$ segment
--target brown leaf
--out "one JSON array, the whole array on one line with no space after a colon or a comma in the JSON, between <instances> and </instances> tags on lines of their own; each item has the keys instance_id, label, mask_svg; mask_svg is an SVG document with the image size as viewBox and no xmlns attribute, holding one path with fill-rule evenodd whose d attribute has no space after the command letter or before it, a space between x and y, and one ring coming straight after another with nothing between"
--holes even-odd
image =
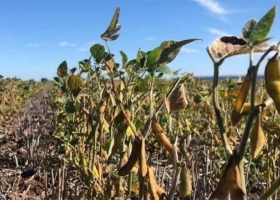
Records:
<instances>
[{"instance_id":1,"label":"brown leaf","mask_svg":"<svg viewBox=\"0 0 280 200\"><path fill-rule=\"evenodd\" d=\"M69 89L72 93L75 97L76 96L80 93L81 89L81 87L83 84L83 82L80 76L78 76L73 74L69 76L67 83L67 85Z\"/></svg>"},{"instance_id":2,"label":"brown leaf","mask_svg":"<svg viewBox=\"0 0 280 200\"><path fill-rule=\"evenodd\" d=\"M259 154L262 149L267 143L266 137L265 137L262 126L261 121L262 121L261 116L261 114L259 114L256 119L255 122L255 123L251 132L250 137L251 152L251 156L254 158Z\"/></svg>"},{"instance_id":3,"label":"brown leaf","mask_svg":"<svg viewBox=\"0 0 280 200\"><path fill-rule=\"evenodd\" d=\"M210 199L217 199L222 200L227 199L230 194L231 198L232 199L246 199L246 197L245 193L242 188L241 173L239 167L239 160L236 152L234 152L234 153L229 159L223 174L219 183L216 189L211 196Z\"/></svg>"},{"instance_id":4,"label":"brown leaf","mask_svg":"<svg viewBox=\"0 0 280 200\"><path fill-rule=\"evenodd\" d=\"M165 102L164 100L165 104L165 106L167 110L168 114L172 113L171 112L171 105L169 104L171 104L169 100L170 99L165 98Z\"/></svg>"},{"instance_id":5,"label":"brown leaf","mask_svg":"<svg viewBox=\"0 0 280 200\"><path fill-rule=\"evenodd\" d=\"M177 111L186 108L186 107L188 104L188 102L186 98L185 92L185 88L183 84L181 84L176 87L176 88L172 93L169 99L170 105L170 111Z\"/></svg>"},{"instance_id":6,"label":"brown leaf","mask_svg":"<svg viewBox=\"0 0 280 200\"><path fill-rule=\"evenodd\" d=\"M67 62L65 61L63 61L59 66L57 69L57 74L60 78L61 77L67 76L68 72Z\"/></svg>"},{"instance_id":7,"label":"brown leaf","mask_svg":"<svg viewBox=\"0 0 280 200\"><path fill-rule=\"evenodd\" d=\"M246 99L250 88L251 86L252 79L252 75L250 71L248 71L243 82L239 91L239 93L236 99L234 108L231 115L231 121L233 126L235 126L240 120L242 116L241 112Z\"/></svg>"},{"instance_id":8,"label":"brown leaf","mask_svg":"<svg viewBox=\"0 0 280 200\"><path fill-rule=\"evenodd\" d=\"M231 56L249 53L250 49L249 44L243 39L236 36L224 36L215 40L214 40L210 47L210 51L212 55L216 58L230 57ZM254 48L254 52L263 52L267 49L268 45L268 43L261 43Z\"/></svg>"}]
</instances>

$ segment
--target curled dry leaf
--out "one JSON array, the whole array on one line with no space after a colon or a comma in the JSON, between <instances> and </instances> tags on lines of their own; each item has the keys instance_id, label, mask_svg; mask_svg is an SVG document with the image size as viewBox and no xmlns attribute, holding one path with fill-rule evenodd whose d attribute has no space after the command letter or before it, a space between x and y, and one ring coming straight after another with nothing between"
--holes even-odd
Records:
<instances>
[{"instance_id":1,"label":"curled dry leaf","mask_svg":"<svg viewBox=\"0 0 280 200\"><path fill-rule=\"evenodd\" d=\"M98 112L99 110L99 115L104 114L107 104L107 100L109 99L104 98L106 99L102 99L100 103L99 109Z\"/></svg>"},{"instance_id":2,"label":"curled dry leaf","mask_svg":"<svg viewBox=\"0 0 280 200\"><path fill-rule=\"evenodd\" d=\"M166 107L168 113L170 114L171 112L171 105L169 104L171 104L169 99L165 98L165 102L164 100L165 104L165 108Z\"/></svg>"},{"instance_id":3,"label":"curled dry leaf","mask_svg":"<svg viewBox=\"0 0 280 200\"><path fill-rule=\"evenodd\" d=\"M69 89L75 97L78 96L79 92L80 93L82 85L83 85L83 81L82 80L79 76L73 74L69 76L67 83L67 85Z\"/></svg>"},{"instance_id":4,"label":"curled dry leaf","mask_svg":"<svg viewBox=\"0 0 280 200\"><path fill-rule=\"evenodd\" d=\"M155 200L159 200L159 195L158 195L156 190L157 184L154 173L153 168L152 166L149 166L148 169L149 186L150 191L150 195L151 199Z\"/></svg>"},{"instance_id":5,"label":"curled dry leaf","mask_svg":"<svg viewBox=\"0 0 280 200\"><path fill-rule=\"evenodd\" d=\"M137 174L139 169L138 170L137 162L133 167L130 172L134 174ZM123 163L127 163L128 159L127 155L126 157L125 155L123 158Z\"/></svg>"},{"instance_id":6,"label":"curled dry leaf","mask_svg":"<svg viewBox=\"0 0 280 200\"><path fill-rule=\"evenodd\" d=\"M239 91L239 93L236 99L234 108L231 115L231 121L233 126L235 126L240 120L242 116L241 112L245 101L247 97L249 90L251 86L252 79L252 75L250 71L248 71L243 82Z\"/></svg>"},{"instance_id":7,"label":"curled dry leaf","mask_svg":"<svg viewBox=\"0 0 280 200\"><path fill-rule=\"evenodd\" d=\"M177 111L186 108L187 104L188 106L188 101L187 101L185 93L185 89L184 84L181 84L176 87L176 88L172 93L169 99L167 100L166 101L166 107L169 113L173 111Z\"/></svg>"},{"instance_id":8,"label":"curled dry leaf","mask_svg":"<svg viewBox=\"0 0 280 200\"><path fill-rule=\"evenodd\" d=\"M258 155L264 146L266 145L267 141L265 136L264 133L261 122L262 122L261 113L257 116L257 117L254 124L253 128L250 135L251 152L251 156L254 158Z\"/></svg>"},{"instance_id":9,"label":"curled dry leaf","mask_svg":"<svg viewBox=\"0 0 280 200\"><path fill-rule=\"evenodd\" d=\"M125 165L121 167L118 173L120 176L124 176L129 174L129 173L132 169L136 163L138 159L139 155L139 144L137 140L134 140L131 153L126 164Z\"/></svg>"},{"instance_id":10,"label":"curled dry leaf","mask_svg":"<svg viewBox=\"0 0 280 200\"><path fill-rule=\"evenodd\" d=\"M215 191L214 191L209 199L212 200L216 199L218 200L222 200L227 199L230 195L231 199L245 200L247 198L246 197L245 193L242 188L241 174L238 163L239 165L238 157L236 152L234 152L234 153L229 159L223 174L219 182Z\"/></svg>"},{"instance_id":11,"label":"curled dry leaf","mask_svg":"<svg viewBox=\"0 0 280 200\"><path fill-rule=\"evenodd\" d=\"M168 138L165 133L158 121L153 117L151 125L152 129L152 130L155 134L156 138L159 143L159 144L163 145L166 150L171 154L173 154L173 146ZM179 148L177 146L176 148L177 152L179 152Z\"/></svg>"},{"instance_id":12,"label":"curled dry leaf","mask_svg":"<svg viewBox=\"0 0 280 200\"><path fill-rule=\"evenodd\" d=\"M113 73L114 71L115 66L115 62L113 56L114 55L107 54L104 59L104 61L106 68L109 73Z\"/></svg>"},{"instance_id":13,"label":"curled dry leaf","mask_svg":"<svg viewBox=\"0 0 280 200\"><path fill-rule=\"evenodd\" d=\"M146 138L142 137L141 142L140 158L140 166L141 174L144 178L145 177L148 171L147 162L146 154L145 145L145 139Z\"/></svg>"},{"instance_id":14,"label":"curled dry leaf","mask_svg":"<svg viewBox=\"0 0 280 200\"><path fill-rule=\"evenodd\" d=\"M215 40L214 40L209 49L212 55L216 58L230 57L231 56L249 53L250 49L249 44L243 39L236 36L224 36ZM262 43L260 44L255 46L254 51L255 52L263 52L267 49L268 45L268 43Z\"/></svg>"},{"instance_id":15,"label":"curled dry leaf","mask_svg":"<svg viewBox=\"0 0 280 200\"><path fill-rule=\"evenodd\" d=\"M59 77L63 77L67 76L68 72L68 68L67 63L66 61L63 61L59 66L57 69L57 74Z\"/></svg>"}]
</instances>

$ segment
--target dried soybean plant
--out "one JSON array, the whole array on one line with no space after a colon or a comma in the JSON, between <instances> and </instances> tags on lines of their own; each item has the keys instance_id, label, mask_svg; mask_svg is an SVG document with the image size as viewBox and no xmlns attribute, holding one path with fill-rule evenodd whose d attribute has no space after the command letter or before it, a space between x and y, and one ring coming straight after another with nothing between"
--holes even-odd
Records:
<instances>
[{"instance_id":1,"label":"dried soybean plant","mask_svg":"<svg viewBox=\"0 0 280 200\"><path fill-rule=\"evenodd\" d=\"M166 155L174 158L174 177L179 177L180 168L177 156L179 149L176 144L172 144L172 135L167 130L160 118L164 118L165 111L161 110L165 102L169 101L168 114L186 108L187 104L184 85L189 75L183 75L175 81L161 78L165 75L177 76L177 73L170 70L167 64L174 60L183 46L199 39L190 39L179 41L165 41L151 51L146 52L139 50L135 59L129 60L126 54L122 51L120 52L122 61L120 65L116 62L109 46L109 42L117 40L119 36L118 32L121 28L119 22L120 8L116 8L115 12L108 27L100 37L105 41L106 47L100 44L95 44L90 48L91 58L79 62L79 68L68 69L67 62L63 61L58 67L56 81L57 94L56 103L58 108L57 113L58 126L55 134L58 139L61 149L65 151L67 161L75 164L82 172L82 178L85 182L88 189L79 195L88 198L109 199L114 197L127 198L136 195L142 200L146 195L154 199L163 198L168 195L168 199L174 199L178 180L174 178L169 191L158 184L157 169L153 161L155 156L147 150L152 149L156 140ZM189 188L184 191L184 195L189 194ZM162 89L169 92L161 94ZM109 190L102 190L105 186ZM150 134L151 130L155 134Z\"/></svg>"},{"instance_id":2,"label":"dried soybean plant","mask_svg":"<svg viewBox=\"0 0 280 200\"><path fill-rule=\"evenodd\" d=\"M244 168L244 163L247 144L250 138L251 150L251 158L246 160L251 160L259 155L267 141L262 126L262 111L271 104L273 100L278 111L279 109L279 84L280 80L279 57L279 45L270 45L266 42L271 38L267 38L276 14L276 6L275 6L267 12L260 21L252 19L247 22L242 31L242 37L230 36L226 36L216 39L211 46L206 49L214 65L213 92L213 104L220 133L227 156L228 161L223 174L218 184L216 189L212 194L210 199L225 199L229 197L232 199L247 199L246 184ZM237 126L243 114L245 108L246 100L248 97L250 101L250 109L240 143L232 148L227 137L224 121L220 107L221 103L217 94L218 81L219 77L219 70L223 62L229 57L249 53L249 65L247 73L236 98L234 106L231 115L231 126ZM269 97L261 103L256 103L257 77L260 65L266 56L273 51L277 53L268 62L265 69L265 80L266 90L270 97ZM260 199L266 199L275 192L279 186L279 177L267 190ZM257 64L253 64L253 54L257 52L264 52ZM247 171L248 175L252 172Z\"/></svg>"}]
</instances>

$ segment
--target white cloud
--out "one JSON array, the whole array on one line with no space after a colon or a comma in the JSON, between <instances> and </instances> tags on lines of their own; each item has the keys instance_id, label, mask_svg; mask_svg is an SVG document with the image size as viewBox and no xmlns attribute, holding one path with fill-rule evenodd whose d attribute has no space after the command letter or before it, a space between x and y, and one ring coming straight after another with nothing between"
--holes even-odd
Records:
<instances>
[{"instance_id":1,"label":"white cloud","mask_svg":"<svg viewBox=\"0 0 280 200\"><path fill-rule=\"evenodd\" d=\"M220 14L222 15L227 13L225 9L215 0L190 0L198 3L200 4L200 5L204 7L211 12L216 14Z\"/></svg>"},{"instance_id":2,"label":"white cloud","mask_svg":"<svg viewBox=\"0 0 280 200\"><path fill-rule=\"evenodd\" d=\"M230 35L230 34L224 31L218 29L212 28L208 28L208 31L213 34L219 36L223 36Z\"/></svg>"},{"instance_id":3,"label":"white cloud","mask_svg":"<svg viewBox=\"0 0 280 200\"><path fill-rule=\"evenodd\" d=\"M181 50L181 52L188 53L197 53L198 51L198 50L190 48L183 47Z\"/></svg>"},{"instance_id":4,"label":"white cloud","mask_svg":"<svg viewBox=\"0 0 280 200\"><path fill-rule=\"evenodd\" d=\"M59 43L59 46L63 47L70 46L76 46L76 44L67 42L68 41L63 41Z\"/></svg>"},{"instance_id":5,"label":"white cloud","mask_svg":"<svg viewBox=\"0 0 280 200\"><path fill-rule=\"evenodd\" d=\"M41 45L37 43L36 43L29 43L24 46L29 47L37 47Z\"/></svg>"}]
</instances>

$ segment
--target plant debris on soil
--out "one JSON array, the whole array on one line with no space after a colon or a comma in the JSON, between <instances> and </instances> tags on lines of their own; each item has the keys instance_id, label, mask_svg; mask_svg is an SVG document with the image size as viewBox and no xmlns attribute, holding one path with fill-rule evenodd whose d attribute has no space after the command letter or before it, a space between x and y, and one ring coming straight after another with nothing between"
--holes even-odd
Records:
<instances>
[{"instance_id":1,"label":"plant debris on soil","mask_svg":"<svg viewBox=\"0 0 280 200\"><path fill-rule=\"evenodd\" d=\"M80 181L78 169L69 163L67 168L63 167L63 162L67 162L57 148L56 140L52 134L55 128L55 113L52 109L48 101L47 90L43 90L26 104L18 116L14 118L12 124L4 127L0 124L0 130L6 134L0 138L0 199L59 199L59 197L71 197L71 193L80 189L83 185Z\"/></svg>"},{"instance_id":2,"label":"plant debris on soil","mask_svg":"<svg viewBox=\"0 0 280 200\"><path fill-rule=\"evenodd\" d=\"M0 131L6 134L0 138L0 199L60 199L80 199L78 195L83 191L85 192L89 189L81 178L80 170L73 164L64 157L63 151L58 149L57 140L53 135L56 125L56 119L55 112L50 103L47 95L48 91L46 88L30 100L24 107L20 113L9 126L0 124ZM207 150L206 148L202 151L201 146L196 144L201 140L197 137L196 140L192 140L189 145L189 151L194 160L188 165L192 170L195 193L192 199L206 199L214 189L217 181L210 181L211 173L206 169L210 166L209 162L221 161L220 157L216 155L211 156L206 154ZM155 149L150 149L150 155L155 156L155 163L151 164L157 168L155 173L163 175L156 178L168 188L171 184L173 171L173 165L165 166L167 159L164 153L155 151ZM252 193L248 195L248 199L256 199L263 189L261 182ZM181 199L177 191L174 199ZM136 196L130 199L137 199Z\"/></svg>"}]
</instances>

